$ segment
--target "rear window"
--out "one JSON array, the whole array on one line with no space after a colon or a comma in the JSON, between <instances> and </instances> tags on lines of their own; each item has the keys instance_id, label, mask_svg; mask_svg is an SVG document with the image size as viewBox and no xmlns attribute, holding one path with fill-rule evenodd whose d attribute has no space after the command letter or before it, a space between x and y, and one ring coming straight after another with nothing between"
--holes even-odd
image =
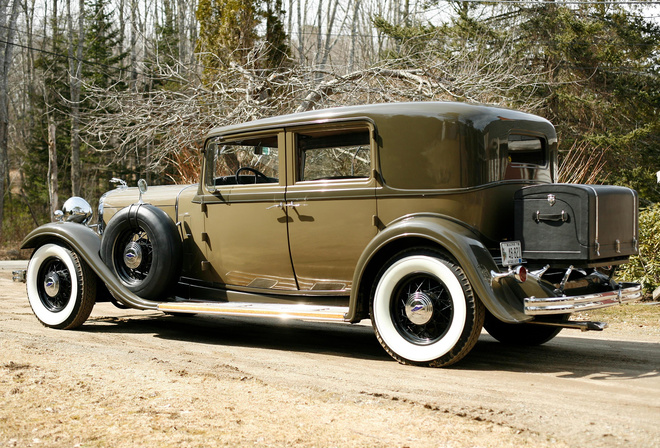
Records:
<instances>
[{"instance_id":1,"label":"rear window","mask_svg":"<svg viewBox=\"0 0 660 448\"><path fill-rule=\"evenodd\" d=\"M296 134L297 157L299 163L297 180L301 181L369 178L371 170L370 132L367 128L349 129L338 128L304 131Z\"/></svg>"},{"instance_id":2,"label":"rear window","mask_svg":"<svg viewBox=\"0 0 660 448\"><path fill-rule=\"evenodd\" d=\"M545 140L540 137L516 134L510 134L508 141L508 156L510 164L533 165L545 166L547 161L545 144Z\"/></svg>"}]
</instances>

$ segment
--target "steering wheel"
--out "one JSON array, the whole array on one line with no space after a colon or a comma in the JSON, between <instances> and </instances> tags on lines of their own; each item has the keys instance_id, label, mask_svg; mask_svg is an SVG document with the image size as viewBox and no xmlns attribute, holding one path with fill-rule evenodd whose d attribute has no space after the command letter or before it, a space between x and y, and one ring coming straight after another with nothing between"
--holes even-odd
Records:
<instances>
[{"instance_id":1,"label":"steering wheel","mask_svg":"<svg viewBox=\"0 0 660 448\"><path fill-rule=\"evenodd\" d=\"M240 180L239 175L242 171L249 171L254 173L256 175L254 176L255 180L254 182L256 185L257 181L257 177L263 178L265 182L268 183L270 182L270 179L264 174L256 169L251 167L246 166L244 167L240 167L235 173L236 180L237 184L241 184Z\"/></svg>"}]
</instances>

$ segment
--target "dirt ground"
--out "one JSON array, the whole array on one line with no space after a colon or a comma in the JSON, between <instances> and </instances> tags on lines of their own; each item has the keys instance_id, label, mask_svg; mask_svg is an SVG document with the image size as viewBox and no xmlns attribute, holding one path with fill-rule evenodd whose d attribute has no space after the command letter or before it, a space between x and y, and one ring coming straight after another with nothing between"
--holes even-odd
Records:
<instances>
[{"instance_id":1,"label":"dirt ground","mask_svg":"<svg viewBox=\"0 0 660 448\"><path fill-rule=\"evenodd\" d=\"M11 283L10 270L0 270L0 447L189 447L216 446L301 447L584 447L660 447L660 305L630 305L620 312L592 312L588 318L610 320L612 326L603 333L584 333L568 330L541 348L504 347L484 333L472 353L454 368L434 369L403 366L391 360L380 347L369 324L355 326L222 317L175 317L149 312L116 309L111 304L98 304L88 322L75 332L43 328L31 314L23 284Z\"/></svg>"}]
</instances>

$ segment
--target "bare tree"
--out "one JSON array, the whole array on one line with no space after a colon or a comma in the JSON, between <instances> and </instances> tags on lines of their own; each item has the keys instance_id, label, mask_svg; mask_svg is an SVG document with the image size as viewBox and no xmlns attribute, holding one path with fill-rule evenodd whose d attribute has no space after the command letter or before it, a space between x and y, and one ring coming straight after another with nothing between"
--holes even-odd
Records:
<instances>
[{"instance_id":1,"label":"bare tree","mask_svg":"<svg viewBox=\"0 0 660 448\"><path fill-rule=\"evenodd\" d=\"M19 0L13 0L10 8L9 0L0 0L0 114L0 224L4 215L4 200L6 183L6 179L8 175L8 143L9 121L8 78L11 67L14 46L13 44L15 36L19 9ZM0 234L1 236L2 230L0 225Z\"/></svg>"},{"instance_id":2,"label":"bare tree","mask_svg":"<svg viewBox=\"0 0 660 448\"><path fill-rule=\"evenodd\" d=\"M169 91L161 90L145 93L139 96L120 90L107 91L88 87L89 99L96 101L96 109L86 117L86 139L100 139L101 147L122 159L132 151L133 142L137 140L152 148L149 170L161 170L171 162L189 161L209 128L280 114L338 105L380 102L434 100L456 100L514 106L509 100L522 90L533 92L540 81L541 73L527 73L527 67L506 57L509 43L499 48L486 48L476 55L470 48L446 58L430 52L418 58L426 63L415 69L403 69L398 61L389 61L346 74L342 71L320 70L314 66L292 65L285 69L270 71L252 69L259 65L250 59L245 65L234 64L218 74L212 83L192 82L171 67L161 66L159 71L178 81L182 88ZM531 110L538 106L536 97L531 94L526 102L514 107Z\"/></svg>"},{"instance_id":3,"label":"bare tree","mask_svg":"<svg viewBox=\"0 0 660 448\"><path fill-rule=\"evenodd\" d=\"M71 10L71 0L66 0L67 14L67 22L69 43L68 48L69 71L70 104L71 126L71 188L73 196L79 196L81 188L81 172L80 149L81 145L80 132L80 104L81 88L82 62L84 39L84 0L79 0L78 8L79 16L77 37L74 38L73 21ZM77 43L74 55L74 43L77 39Z\"/></svg>"},{"instance_id":4,"label":"bare tree","mask_svg":"<svg viewBox=\"0 0 660 448\"><path fill-rule=\"evenodd\" d=\"M57 123L55 119L55 95L53 91L47 87L44 91L47 118L48 148L49 159L48 168L48 182L50 213L51 219L54 219L54 213L58 207L59 203L58 165L57 150ZM52 29L52 34L51 38L52 42L52 54L57 54L58 19L58 5L57 0L53 0L53 8L51 21Z\"/></svg>"}]
</instances>

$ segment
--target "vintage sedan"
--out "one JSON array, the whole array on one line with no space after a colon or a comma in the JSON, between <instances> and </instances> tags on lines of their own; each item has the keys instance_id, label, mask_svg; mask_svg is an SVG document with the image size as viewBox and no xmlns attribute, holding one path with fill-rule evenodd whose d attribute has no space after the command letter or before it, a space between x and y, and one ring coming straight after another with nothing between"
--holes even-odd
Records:
<instances>
[{"instance_id":1,"label":"vintage sedan","mask_svg":"<svg viewBox=\"0 0 660 448\"><path fill-rule=\"evenodd\" d=\"M79 197L65 202L59 221L38 227L25 238L22 247L34 249L27 271L16 274L27 283L27 295L34 314L45 326L70 330L85 323L95 302L110 300L119 306L175 314L211 314L286 318L354 323L370 318L378 340L394 359L411 365L446 366L461 360L474 346L483 327L499 341L516 344L541 344L553 338L563 327L602 331L604 323L568 320L572 312L609 306L640 298L640 285L614 281L615 269L638 251L637 192L624 187L557 184L557 136L549 121L530 114L498 108L458 103L427 102L366 105L299 113L213 129L206 137L198 184L129 188L123 183L100 199L97 224L91 225L91 207Z\"/></svg>"}]
</instances>

